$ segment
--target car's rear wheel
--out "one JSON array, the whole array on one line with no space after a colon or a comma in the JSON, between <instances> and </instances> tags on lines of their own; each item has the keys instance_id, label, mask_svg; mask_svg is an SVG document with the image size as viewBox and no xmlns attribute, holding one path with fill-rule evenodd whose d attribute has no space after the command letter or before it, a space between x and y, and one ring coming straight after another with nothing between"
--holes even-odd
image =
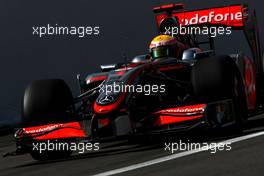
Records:
<instances>
[{"instance_id":1,"label":"car's rear wheel","mask_svg":"<svg viewBox=\"0 0 264 176\"><path fill-rule=\"evenodd\" d=\"M208 103L228 99L232 100L233 105L235 113L235 118L234 116L235 123L232 127L233 130L238 131L242 130L242 126L246 118L247 107L246 104L246 97L245 93L244 84L240 73L234 61L230 57L226 56L213 56L215 57L205 58L197 61L196 65L193 68L191 76L194 94L198 101Z\"/></svg>"}]
</instances>

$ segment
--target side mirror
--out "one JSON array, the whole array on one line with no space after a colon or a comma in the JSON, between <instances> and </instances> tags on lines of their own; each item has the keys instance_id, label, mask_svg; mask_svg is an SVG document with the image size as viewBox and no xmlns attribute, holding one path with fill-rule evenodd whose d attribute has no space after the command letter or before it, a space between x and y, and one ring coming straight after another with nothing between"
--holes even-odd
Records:
<instances>
[{"instance_id":1,"label":"side mirror","mask_svg":"<svg viewBox=\"0 0 264 176\"><path fill-rule=\"evenodd\" d=\"M144 55L139 55L133 58L131 62L132 63L145 63L150 61L151 60L151 56L148 54Z\"/></svg>"}]
</instances>

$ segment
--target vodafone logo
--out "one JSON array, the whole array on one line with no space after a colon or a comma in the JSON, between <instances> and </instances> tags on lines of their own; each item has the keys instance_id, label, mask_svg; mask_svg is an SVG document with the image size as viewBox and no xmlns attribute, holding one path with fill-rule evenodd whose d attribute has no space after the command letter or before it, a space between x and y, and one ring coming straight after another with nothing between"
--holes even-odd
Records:
<instances>
[{"instance_id":1,"label":"vodafone logo","mask_svg":"<svg viewBox=\"0 0 264 176\"><path fill-rule=\"evenodd\" d=\"M204 112L205 110L206 105L204 104L197 104L199 105L194 105L182 107L178 107L169 109L162 110L157 113L193 113L198 112L196 113Z\"/></svg>"},{"instance_id":2,"label":"vodafone logo","mask_svg":"<svg viewBox=\"0 0 264 176\"><path fill-rule=\"evenodd\" d=\"M246 9L241 5L230 5L232 6L219 7L207 9L198 10L190 11L186 11L173 13L173 16L176 17L181 25L193 25L198 24L209 23L213 25L224 25L232 27L240 27L244 26L244 18L245 20L247 16ZM162 20L164 19L164 15L162 13L161 15L157 15L156 18L158 25L160 25Z\"/></svg>"},{"instance_id":3,"label":"vodafone logo","mask_svg":"<svg viewBox=\"0 0 264 176\"><path fill-rule=\"evenodd\" d=\"M164 111L164 112L168 112L171 113L171 112L175 113L180 112L180 113L187 112L187 113L191 112L204 111L204 109L202 108L178 108L174 109L169 109Z\"/></svg>"},{"instance_id":4,"label":"vodafone logo","mask_svg":"<svg viewBox=\"0 0 264 176\"><path fill-rule=\"evenodd\" d=\"M55 124L57 125L52 125L44 127L38 127L28 128L24 128L24 133L27 134L38 133L43 132L50 131L63 126L63 124Z\"/></svg>"},{"instance_id":5,"label":"vodafone logo","mask_svg":"<svg viewBox=\"0 0 264 176\"><path fill-rule=\"evenodd\" d=\"M211 37L215 37L221 35L230 35L232 32L232 27L244 27L244 21L247 17L246 10L243 6L239 5L235 5L231 6L215 8L199 10L191 11L186 11L178 13L173 13L173 16L178 19L179 25L174 27L166 26L162 26L164 33L170 35L179 35L177 34L183 35L187 34L194 35L192 34L199 35L210 35ZM164 15L162 14L156 17L157 22L160 27L164 19ZM208 25L198 25L200 24L210 24Z\"/></svg>"},{"instance_id":6,"label":"vodafone logo","mask_svg":"<svg viewBox=\"0 0 264 176\"><path fill-rule=\"evenodd\" d=\"M185 25L199 24L206 23L214 23L229 22L233 22L231 21L237 22L242 20L243 18L242 12L230 13L218 13L214 11L210 11L209 13L197 13L189 14L188 18L183 19L182 18L180 22Z\"/></svg>"}]
</instances>

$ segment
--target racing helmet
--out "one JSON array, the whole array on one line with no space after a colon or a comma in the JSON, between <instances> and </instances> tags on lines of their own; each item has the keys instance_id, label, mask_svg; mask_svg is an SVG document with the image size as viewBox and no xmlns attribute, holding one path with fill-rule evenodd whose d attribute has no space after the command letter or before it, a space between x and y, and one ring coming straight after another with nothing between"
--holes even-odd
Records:
<instances>
[{"instance_id":1,"label":"racing helmet","mask_svg":"<svg viewBox=\"0 0 264 176\"><path fill-rule=\"evenodd\" d=\"M150 55L151 55L153 60L161 58L165 58L172 57L179 58L182 53L184 46L184 45L179 42L178 41L177 39L169 35L160 35L156 37L151 41L149 48Z\"/></svg>"}]
</instances>

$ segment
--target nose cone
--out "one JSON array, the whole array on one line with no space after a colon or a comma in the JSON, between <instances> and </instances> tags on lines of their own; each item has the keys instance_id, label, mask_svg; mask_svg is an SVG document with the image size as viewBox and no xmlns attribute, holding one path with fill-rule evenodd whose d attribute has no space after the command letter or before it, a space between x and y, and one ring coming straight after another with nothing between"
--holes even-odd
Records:
<instances>
[{"instance_id":1,"label":"nose cone","mask_svg":"<svg viewBox=\"0 0 264 176\"><path fill-rule=\"evenodd\" d=\"M120 106L123 101L125 97L125 94L123 93L121 93L121 95L117 97L116 98L110 95L99 96L97 100L95 101L94 106L94 112L98 114L103 114L110 113L114 111Z\"/></svg>"}]
</instances>

